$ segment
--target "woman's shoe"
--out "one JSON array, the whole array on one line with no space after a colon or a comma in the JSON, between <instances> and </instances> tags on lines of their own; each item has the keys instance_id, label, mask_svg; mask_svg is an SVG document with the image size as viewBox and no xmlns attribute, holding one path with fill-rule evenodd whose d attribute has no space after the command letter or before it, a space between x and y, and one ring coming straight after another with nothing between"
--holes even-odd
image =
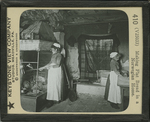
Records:
<instances>
[{"instance_id":1,"label":"woman's shoe","mask_svg":"<svg viewBox=\"0 0 150 122\"><path fill-rule=\"evenodd\" d=\"M111 107L114 108L115 107L114 103L112 103L110 102Z\"/></svg>"},{"instance_id":2,"label":"woman's shoe","mask_svg":"<svg viewBox=\"0 0 150 122\"><path fill-rule=\"evenodd\" d=\"M118 105L119 104L114 104L114 108L116 109L120 109Z\"/></svg>"},{"instance_id":3,"label":"woman's shoe","mask_svg":"<svg viewBox=\"0 0 150 122\"><path fill-rule=\"evenodd\" d=\"M111 103L110 102L111 107L116 109L120 109L118 105L119 104Z\"/></svg>"},{"instance_id":4,"label":"woman's shoe","mask_svg":"<svg viewBox=\"0 0 150 122\"><path fill-rule=\"evenodd\" d=\"M49 101L47 105L46 104L46 108L50 108L53 104L53 101Z\"/></svg>"}]
</instances>

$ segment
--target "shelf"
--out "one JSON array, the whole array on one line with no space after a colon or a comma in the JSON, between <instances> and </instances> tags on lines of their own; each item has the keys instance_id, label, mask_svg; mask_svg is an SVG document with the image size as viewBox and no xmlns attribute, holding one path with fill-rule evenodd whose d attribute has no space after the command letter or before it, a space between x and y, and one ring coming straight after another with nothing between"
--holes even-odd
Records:
<instances>
[{"instance_id":1,"label":"shelf","mask_svg":"<svg viewBox=\"0 0 150 122\"><path fill-rule=\"evenodd\" d=\"M29 69L31 70L27 70L26 72L33 71L39 70L37 69Z\"/></svg>"},{"instance_id":2,"label":"shelf","mask_svg":"<svg viewBox=\"0 0 150 122\"><path fill-rule=\"evenodd\" d=\"M20 51L38 51L38 52L42 50L49 51L51 46L52 46L54 42L47 41L36 39L35 41L34 39L32 40L28 39L30 40L20 40Z\"/></svg>"},{"instance_id":3,"label":"shelf","mask_svg":"<svg viewBox=\"0 0 150 122\"><path fill-rule=\"evenodd\" d=\"M37 62L21 62L24 63L39 63Z\"/></svg>"}]
</instances>

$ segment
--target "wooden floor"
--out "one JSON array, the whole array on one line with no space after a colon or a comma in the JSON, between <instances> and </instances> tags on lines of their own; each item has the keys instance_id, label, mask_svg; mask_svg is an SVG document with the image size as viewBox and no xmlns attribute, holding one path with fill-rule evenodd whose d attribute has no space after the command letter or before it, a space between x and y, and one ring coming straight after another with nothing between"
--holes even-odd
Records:
<instances>
[{"instance_id":1,"label":"wooden floor","mask_svg":"<svg viewBox=\"0 0 150 122\"><path fill-rule=\"evenodd\" d=\"M55 104L49 108L46 108L46 107L40 112L118 112L122 110L120 109L115 109L111 107L109 102L105 100L101 95L101 97L99 96L87 94L80 94L79 93L78 98L75 102L72 102L68 99L58 104Z\"/></svg>"}]
</instances>

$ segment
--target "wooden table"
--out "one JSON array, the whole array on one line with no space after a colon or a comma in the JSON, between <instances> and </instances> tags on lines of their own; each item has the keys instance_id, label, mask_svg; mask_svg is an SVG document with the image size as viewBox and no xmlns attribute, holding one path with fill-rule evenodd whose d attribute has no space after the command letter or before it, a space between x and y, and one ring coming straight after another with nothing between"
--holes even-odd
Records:
<instances>
[{"instance_id":1,"label":"wooden table","mask_svg":"<svg viewBox=\"0 0 150 122\"><path fill-rule=\"evenodd\" d=\"M125 101L124 97L127 96L129 100L129 87L124 87L120 86L121 90L121 109L122 111L126 109L125 104L126 104Z\"/></svg>"}]
</instances>

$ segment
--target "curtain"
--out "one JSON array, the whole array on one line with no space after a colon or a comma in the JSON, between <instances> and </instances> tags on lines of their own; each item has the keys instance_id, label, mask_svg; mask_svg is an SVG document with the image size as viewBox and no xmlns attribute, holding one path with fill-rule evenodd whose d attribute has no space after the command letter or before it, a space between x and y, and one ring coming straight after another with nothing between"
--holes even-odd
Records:
<instances>
[{"instance_id":1,"label":"curtain","mask_svg":"<svg viewBox=\"0 0 150 122\"><path fill-rule=\"evenodd\" d=\"M108 70L110 69L109 65L110 63L110 59L109 55L111 51L112 52L113 43L113 39L86 39L85 42L85 48L86 62L87 66L86 67L86 71L89 72L96 72L96 70Z\"/></svg>"}]
</instances>

